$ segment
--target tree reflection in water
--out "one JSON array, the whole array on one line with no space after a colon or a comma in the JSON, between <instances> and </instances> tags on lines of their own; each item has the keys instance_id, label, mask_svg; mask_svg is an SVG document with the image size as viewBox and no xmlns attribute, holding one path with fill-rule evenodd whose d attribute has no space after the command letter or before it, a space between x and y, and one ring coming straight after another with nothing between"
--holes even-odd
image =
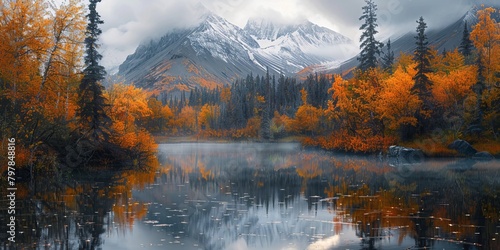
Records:
<instances>
[{"instance_id":1,"label":"tree reflection in water","mask_svg":"<svg viewBox=\"0 0 500 250\"><path fill-rule=\"evenodd\" d=\"M184 210L189 220L181 230L203 236L201 240L206 249L221 249L243 237L249 246L270 246L281 240L305 240L308 244L318 238L327 238L326 235L316 235L312 232L306 232L313 223L302 223L315 217L320 210L328 210L334 217L321 223L332 225L332 232L337 235L353 230L363 248L374 249L386 245L402 245L407 244L411 247L438 247L448 243L457 244L464 248L482 247L488 249L497 247L495 239L498 225L498 203L495 199L499 193L499 179L492 176L498 176L500 169L497 161L467 165L469 169L457 171L453 164L463 164L460 160L434 161L425 161L415 165L401 166L390 166L384 161L369 157L343 156L313 151L295 151L286 153L271 146L255 155L251 152L197 148L188 153L170 154L165 160L173 172L166 176L177 176L182 179L167 179L174 185L189 183L189 191L201 198L196 202L187 202L203 209ZM307 204L306 211L301 208L301 203ZM158 200L159 203L168 204L166 200ZM279 215L273 214L271 210L278 211ZM488 210L488 215L480 214Z\"/></svg>"},{"instance_id":2,"label":"tree reflection in water","mask_svg":"<svg viewBox=\"0 0 500 250\"><path fill-rule=\"evenodd\" d=\"M16 243L14 244L2 240L1 249L95 249L100 247L103 243L102 237L107 230L113 230L115 225L120 231L132 227L135 219L141 220L147 213L147 206L143 203L133 202L132 197L132 188L140 188L153 183L157 167L153 166L149 171L128 171L117 173L102 172L86 173L72 181L64 181L54 178L38 177L33 181L34 185L30 190L27 183L17 183L17 190L16 219L17 225ZM7 221L6 213L2 213L1 220L0 235L3 240L7 238L5 234Z\"/></svg>"},{"instance_id":3,"label":"tree reflection in water","mask_svg":"<svg viewBox=\"0 0 500 250\"><path fill-rule=\"evenodd\" d=\"M160 248L170 244L178 249L227 249L236 245L252 249L268 249L292 247L296 249L327 249L342 247L354 249L419 248L500 249L498 236L500 225L500 170L498 161L465 163L459 160L425 161L414 165L390 166L386 161L370 157L358 157L303 150L293 144L188 144L162 145L161 167L148 172L130 172L108 177L100 175L89 180L65 184L38 180L35 193L19 195L19 221L18 248L45 247L52 249L91 249L119 243L127 238L133 238L134 248L147 243ZM141 229L151 236L147 239L134 238ZM2 233L6 231L6 218L2 217Z\"/></svg>"}]
</instances>

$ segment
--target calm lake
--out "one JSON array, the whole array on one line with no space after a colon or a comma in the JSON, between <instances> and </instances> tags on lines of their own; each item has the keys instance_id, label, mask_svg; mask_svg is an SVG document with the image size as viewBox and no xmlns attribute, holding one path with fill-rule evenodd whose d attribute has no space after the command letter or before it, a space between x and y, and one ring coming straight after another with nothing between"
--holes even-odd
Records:
<instances>
[{"instance_id":1,"label":"calm lake","mask_svg":"<svg viewBox=\"0 0 500 250\"><path fill-rule=\"evenodd\" d=\"M16 245L9 245L6 240L7 219L4 205L1 212L1 249L179 249L234 250L253 249L265 250L285 249L500 249L500 161L496 160L484 162L462 159L425 160L412 163L396 163L381 157L338 154L317 150L306 150L294 143L182 143L159 145L160 166L149 172L128 172L115 176L90 176L74 182L52 183L49 179L20 184L18 197L30 197L17 200L17 224ZM2 189L2 200L7 201Z\"/></svg>"}]
</instances>

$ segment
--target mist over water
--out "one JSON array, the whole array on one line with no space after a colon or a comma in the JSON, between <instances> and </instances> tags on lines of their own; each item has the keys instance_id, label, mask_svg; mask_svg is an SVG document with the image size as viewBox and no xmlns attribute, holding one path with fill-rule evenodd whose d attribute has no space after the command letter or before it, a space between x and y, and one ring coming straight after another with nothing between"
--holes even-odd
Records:
<instances>
[{"instance_id":1,"label":"mist over water","mask_svg":"<svg viewBox=\"0 0 500 250\"><path fill-rule=\"evenodd\" d=\"M463 162L459 160L439 160L401 166L389 165L386 160L375 157L357 157L312 150L303 150L299 144L211 143L196 144L166 144L160 146L160 160L168 172L157 179L155 184L149 189L134 191L134 199L145 202L152 202L141 229L156 234L165 241L152 240L153 246L175 245L177 249L335 249L339 248L360 249L400 249L426 247L433 249L461 249L465 247L473 248L495 243L499 222L488 216L498 216L498 210L490 211L492 215L484 216L481 211L485 203L494 203L493 193L485 194L482 188L499 186L499 162Z\"/></svg>"},{"instance_id":2,"label":"mist over water","mask_svg":"<svg viewBox=\"0 0 500 250\"><path fill-rule=\"evenodd\" d=\"M297 143L181 143L159 145L160 167L151 172L130 172L111 178L101 176L88 183L81 182L55 188L46 181L38 183L39 194L25 200L20 211L25 216L19 226L22 232L17 247L35 246L46 249L205 249L209 250L292 249L500 249L498 234L500 230L500 164L498 160L483 162L461 159L428 160L415 163L396 164L381 157L347 155L303 148ZM0 249L9 249L6 244Z\"/></svg>"}]
</instances>

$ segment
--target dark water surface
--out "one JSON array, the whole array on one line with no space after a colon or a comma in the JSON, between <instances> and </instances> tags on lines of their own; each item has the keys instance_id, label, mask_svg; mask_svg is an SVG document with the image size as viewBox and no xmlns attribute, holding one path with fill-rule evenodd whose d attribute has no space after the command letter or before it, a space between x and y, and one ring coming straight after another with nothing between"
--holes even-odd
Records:
<instances>
[{"instance_id":1,"label":"dark water surface","mask_svg":"<svg viewBox=\"0 0 500 250\"><path fill-rule=\"evenodd\" d=\"M213 143L187 144L164 144L159 146L161 167L149 172L129 172L114 176L89 176L86 180L62 184L46 180L23 184L26 191L29 184L35 192L24 191L20 183L16 212L18 222L15 249L211 249L260 249L500 249L500 164L498 160L483 162L461 159L428 160L410 164L394 164L381 157L363 157L303 149L297 144L234 143L222 144ZM3 206L1 212L1 249L10 249L5 237L7 217Z\"/></svg>"}]
</instances>

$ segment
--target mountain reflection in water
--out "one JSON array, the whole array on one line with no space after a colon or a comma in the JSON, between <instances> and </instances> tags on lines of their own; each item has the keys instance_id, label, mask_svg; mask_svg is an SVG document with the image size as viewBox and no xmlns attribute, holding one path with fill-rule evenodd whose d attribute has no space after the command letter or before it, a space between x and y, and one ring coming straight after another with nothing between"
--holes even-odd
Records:
<instances>
[{"instance_id":1,"label":"mountain reflection in water","mask_svg":"<svg viewBox=\"0 0 500 250\"><path fill-rule=\"evenodd\" d=\"M405 249L423 248L438 249L499 249L500 215L500 161L479 162L464 160L429 160L414 164L390 165L385 159L336 154L313 150L303 150L298 144L234 143L222 144L212 143L190 144L160 144L159 151L160 167L149 172L126 172L119 176L96 178L88 182L47 185L48 181L38 180L35 192L23 194L18 198L20 203L17 247L48 249L137 249L141 248L170 249ZM2 217L1 233L6 232L6 217ZM8 244L3 242L2 249L8 249Z\"/></svg>"}]
</instances>

